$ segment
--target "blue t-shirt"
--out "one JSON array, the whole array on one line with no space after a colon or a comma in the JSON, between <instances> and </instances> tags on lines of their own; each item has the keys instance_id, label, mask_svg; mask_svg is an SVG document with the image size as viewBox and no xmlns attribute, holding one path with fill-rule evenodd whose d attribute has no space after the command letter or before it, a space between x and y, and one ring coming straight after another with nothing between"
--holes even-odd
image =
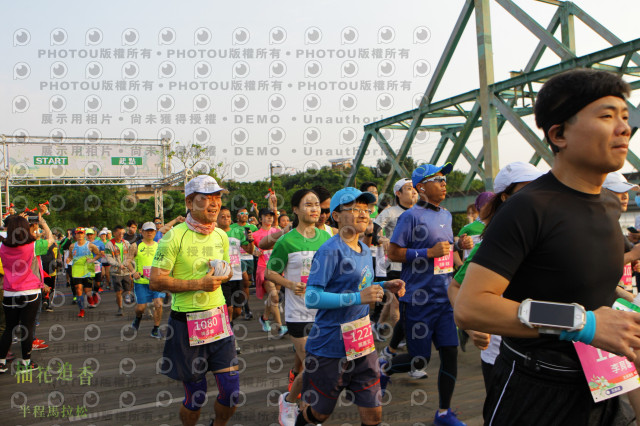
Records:
<instances>
[{"instance_id":1,"label":"blue t-shirt","mask_svg":"<svg viewBox=\"0 0 640 426\"><path fill-rule=\"evenodd\" d=\"M163 233L162 233L159 231L157 231L155 236L153 240L156 242L160 241L162 239Z\"/></svg>"},{"instance_id":2,"label":"blue t-shirt","mask_svg":"<svg viewBox=\"0 0 640 426\"><path fill-rule=\"evenodd\" d=\"M400 215L390 241L402 248L417 249L431 248L441 241L447 241L453 244L452 219L451 213L443 208L435 209L433 205L426 206L424 202L420 202ZM452 277L451 273L434 275L434 259L418 258L402 264L401 278L405 283L406 294L398 300L416 305L422 305L429 302L436 303L448 302L447 289Z\"/></svg>"},{"instance_id":3,"label":"blue t-shirt","mask_svg":"<svg viewBox=\"0 0 640 426\"><path fill-rule=\"evenodd\" d=\"M105 245L101 240L97 239L92 242L101 252L105 252ZM106 256L99 258L101 264L108 264L107 259L106 261Z\"/></svg>"},{"instance_id":4,"label":"blue t-shirt","mask_svg":"<svg viewBox=\"0 0 640 426\"><path fill-rule=\"evenodd\" d=\"M323 287L325 292L336 293L352 293L359 292L373 283L374 271L370 248L360 242L361 252L356 252L345 243L339 235L335 235L323 244L315 254L313 258L307 285ZM306 343L306 352L318 356L330 358L342 358L346 356L340 325L361 318L369 314L369 306L365 304L331 309L318 309L315 318L315 323Z\"/></svg>"}]
</instances>

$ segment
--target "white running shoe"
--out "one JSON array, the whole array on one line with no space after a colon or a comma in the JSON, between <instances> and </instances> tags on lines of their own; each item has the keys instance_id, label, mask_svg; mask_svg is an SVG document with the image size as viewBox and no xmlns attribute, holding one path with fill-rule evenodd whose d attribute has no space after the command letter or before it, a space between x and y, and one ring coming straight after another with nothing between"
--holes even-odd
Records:
<instances>
[{"instance_id":1,"label":"white running shoe","mask_svg":"<svg viewBox=\"0 0 640 426\"><path fill-rule=\"evenodd\" d=\"M288 403L285 399L289 392L285 392L279 396L279 422L281 426L295 426L296 420L299 412L298 407L296 403Z\"/></svg>"},{"instance_id":2,"label":"white running shoe","mask_svg":"<svg viewBox=\"0 0 640 426\"><path fill-rule=\"evenodd\" d=\"M413 370L407 373L411 379L420 379L427 378L429 377L427 372L423 370Z\"/></svg>"}]
</instances>

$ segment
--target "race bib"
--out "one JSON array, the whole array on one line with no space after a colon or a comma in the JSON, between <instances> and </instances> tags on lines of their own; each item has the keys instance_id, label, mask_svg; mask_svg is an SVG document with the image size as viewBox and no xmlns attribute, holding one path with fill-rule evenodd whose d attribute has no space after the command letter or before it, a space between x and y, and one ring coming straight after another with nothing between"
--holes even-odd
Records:
<instances>
[{"instance_id":1,"label":"race bib","mask_svg":"<svg viewBox=\"0 0 640 426\"><path fill-rule=\"evenodd\" d=\"M434 258L434 275L450 273L454 272L453 271L453 250L451 250L449 254L445 256Z\"/></svg>"},{"instance_id":2,"label":"race bib","mask_svg":"<svg viewBox=\"0 0 640 426\"><path fill-rule=\"evenodd\" d=\"M341 329L347 360L353 360L367 355L375 350L375 343L373 338L369 316L368 315L352 322L341 324Z\"/></svg>"},{"instance_id":3,"label":"race bib","mask_svg":"<svg viewBox=\"0 0 640 426\"><path fill-rule=\"evenodd\" d=\"M264 250L266 251L262 251L262 255L264 258L265 262L268 262L272 252L272 250Z\"/></svg>"},{"instance_id":4,"label":"race bib","mask_svg":"<svg viewBox=\"0 0 640 426\"><path fill-rule=\"evenodd\" d=\"M620 282L621 287L628 291L632 291L633 290L632 283L632 271L631 264L629 263L624 265L623 274L623 275Z\"/></svg>"},{"instance_id":5,"label":"race bib","mask_svg":"<svg viewBox=\"0 0 640 426\"><path fill-rule=\"evenodd\" d=\"M94 264L94 273L99 274L97 273L101 273L102 267L101 268L101 264L99 261Z\"/></svg>"},{"instance_id":6,"label":"race bib","mask_svg":"<svg viewBox=\"0 0 640 426\"><path fill-rule=\"evenodd\" d=\"M302 261L301 274L300 278L300 282L307 284L310 272L312 262L312 258L303 258Z\"/></svg>"},{"instance_id":7,"label":"race bib","mask_svg":"<svg viewBox=\"0 0 640 426\"><path fill-rule=\"evenodd\" d=\"M151 270L151 266L143 266L143 278L145 278L149 279L150 277Z\"/></svg>"},{"instance_id":8,"label":"race bib","mask_svg":"<svg viewBox=\"0 0 640 426\"><path fill-rule=\"evenodd\" d=\"M227 307L224 305L216 308L201 312L187 313L187 323L189 338L189 346L196 346L206 344L215 341L220 340L233 335L228 317Z\"/></svg>"},{"instance_id":9,"label":"race bib","mask_svg":"<svg viewBox=\"0 0 640 426\"><path fill-rule=\"evenodd\" d=\"M231 267L240 265L240 255L238 254L231 254L230 257L230 265L233 266Z\"/></svg>"}]
</instances>

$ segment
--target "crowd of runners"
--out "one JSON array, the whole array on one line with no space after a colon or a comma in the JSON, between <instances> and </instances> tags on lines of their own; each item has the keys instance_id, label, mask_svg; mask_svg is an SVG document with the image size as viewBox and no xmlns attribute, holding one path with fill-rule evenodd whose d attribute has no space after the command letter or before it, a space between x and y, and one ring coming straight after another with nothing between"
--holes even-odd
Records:
<instances>
[{"instance_id":1,"label":"crowd of runners","mask_svg":"<svg viewBox=\"0 0 640 426\"><path fill-rule=\"evenodd\" d=\"M136 304L132 327L139 331L146 308L152 311L151 337L165 340L161 372L184 384L185 398L179 413L183 425L196 425L206 400L208 371L214 374L219 392L214 403L215 425L225 425L234 415L240 390L237 355L243 350L234 337L234 320L258 321L263 332L291 341L296 355L288 372L289 386L279 399L279 423L288 426L319 425L329 419L342 392L356 405L363 425L379 425L382 420L381 400L396 373L418 380L427 378L433 344L439 355L437 411L423 414L437 425L463 425L451 408L456 383L458 350L469 340L482 351L480 363L487 394L484 410L485 424L630 424L619 396L595 403L572 342L582 342L637 361L634 348L640 348L640 314L610 309L616 297L634 301L622 265L629 264L638 270L640 232L623 236L618 219L629 203L628 190L640 190L620 174L631 134L626 103L629 87L617 76L601 71L575 70L554 77L541 88L535 107L536 121L555 155L553 170L544 174L530 164L516 161L501 169L494 181L494 192L482 192L468 209L468 223L454 237L451 213L441 206L447 195L447 177L453 165L422 164L393 185L393 205L379 204L377 185L370 181L332 193L322 186L300 189L288 201L271 192L264 208L232 211L222 203L230 194L208 175L197 176L185 185L185 214L165 224L158 217L139 226L135 220L108 228L78 227L56 237L47 226L44 206L39 214L12 214L6 218L0 255L4 269L4 332L0 340L0 373L8 371L12 338L21 337L20 369L38 368L30 353L48 346L34 335L41 310L50 310L58 273L65 276L81 321L87 309L105 309L100 294L109 289L117 294L113 314L123 316L123 301ZM586 315L578 328L530 327L518 310L525 299L583 305ZM161 331L162 309L171 300L167 337ZM633 410L640 412L639 390L627 394ZM264 310L253 313L248 304L253 296L263 302Z\"/></svg>"}]
</instances>

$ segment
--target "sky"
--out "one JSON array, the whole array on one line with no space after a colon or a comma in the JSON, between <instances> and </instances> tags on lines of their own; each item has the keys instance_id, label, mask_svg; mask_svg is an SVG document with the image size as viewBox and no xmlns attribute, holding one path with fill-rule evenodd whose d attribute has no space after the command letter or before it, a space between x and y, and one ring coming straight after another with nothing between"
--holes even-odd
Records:
<instances>
[{"instance_id":1,"label":"sky","mask_svg":"<svg viewBox=\"0 0 640 426\"><path fill-rule=\"evenodd\" d=\"M392 4L380 1L318 2L280 1L213 2L117 1L90 4L79 1L14 3L2 5L5 25L0 28L0 52L4 60L0 66L0 134L11 135L126 138L125 144L143 143L136 140L169 137L185 146L196 141L209 149L204 169L223 162L225 177L247 182L268 177L270 166L291 173L330 164L328 160L354 157L362 138L364 124L414 108L416 99L424 93L463 4L461 0L443 2L410 0ZM491 4L495 81L507 79L510 71L523 69L538 40L496 3ZM475 23L473 16L434 99L442 99L477 88L478 74ZM640 12L640 3L628 0L607 3L589 0L577 4L625 42L640 36L634 19ZM533 151L514 129L507 125L499 135L501 167L515 160L528 161ZM576 19L576 36L578 56L602 49L609 45ZM533 0L516 3L545 27L556 7ZM428 161L440 136L432 133L415 142L410 153L418 162ZM89 164L112 164L111 153L92 150L79 168L68 167L71 174ZM372 165L385 155L373 141L363 164ZM478 130L472 134L466 145L475 156L482 147L482 136ZM399 149L404 132L389 131L386 135L394 149ZM558 62L557 57L550 52L543 57L542 67ZM48 154L38 145L20 156ZM455 168L466 171L469 167L461 157ZM173 172L181 168L174 160Z\"/></svg>"}]
</instances>

